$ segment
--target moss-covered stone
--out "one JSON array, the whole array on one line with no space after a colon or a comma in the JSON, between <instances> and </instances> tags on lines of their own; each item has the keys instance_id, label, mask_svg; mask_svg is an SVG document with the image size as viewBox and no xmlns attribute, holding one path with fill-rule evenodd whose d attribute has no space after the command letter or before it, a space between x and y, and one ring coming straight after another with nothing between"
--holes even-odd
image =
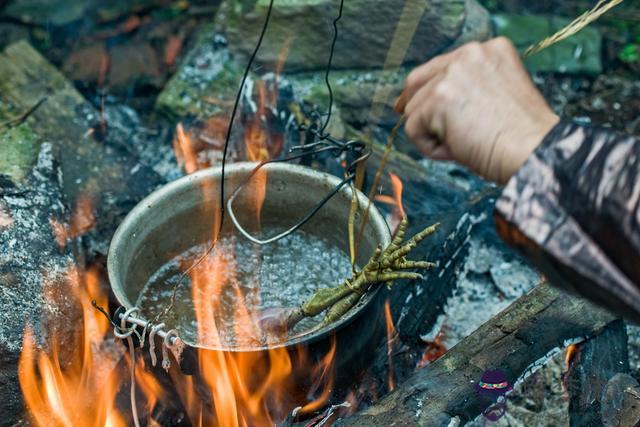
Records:
<instances>
[{"instance_id":1,"label":"moss-covered stone","mask_svg":"<svg viewBox=\"0 0 640 427\"><path fill-rule=\"evenodd\" d=\"M15 182L21 181L28 175L36 161L41 141L32 131L26 123L22 125L12 128L0 133L0 174L8 176Z\"/></svg>"},{"instance_id":2,"label":"moss-covered stone","mask_svg":"<svg viewBox=\"0 0 640 427\"><path fill-rule=\"evenodd\" d=\"M243 71L242 67L232 60L227 50L220 48L214 29L210 26L203 29L198 36L194 47L186 56L175 75L168 82L156 101L156 111L172 119L176 120L186 116L207 117L228 110L228 105L233 99L237 92Z\"/></svg>"},{"instance_id":3,"label":"moss-covered stone","mask_svg":"<svg viewBox=\"0 0 640 427\"><path fill-rule=\"evenodd\" d=\"M525 64L530 72L552 72L596 75L602 72L601 53L602 36L598 30L592 27L587 27L575 35L526 59ZM568 24L569 20L563 18L552 16L524 15L505 15L494 15L494 21L497 34L511 39L518 49L522 51L531 45L554 33Z\"/></svg>"},{"instance_id":4,"label":"moss-covered stone","mask_svg":"<svg viewBox=\"0 0 640 427\"><path fill-rule=\"evenodd\" d=\"M334 96L334 105L338 107L343 119L346 123L360 127L366 124L381 125L387 127L392 127L399 116L393 111L393 105L402 88L404 80L410 68L406 67L401 67L392 71L373 70L364 72L360 70L337 70L331 72L330 79ZM327 108L329 97L323 73L301 73L287 76L287 79L291 82L297 97L318 107L318 111L323 111Z\"/></svg>"},{"instance_id":5,"label":"moss-covered stone","mask_svg":"<svg viewBox=\"0 0 640 427\"><path fill-rule=\"evenodd\" d=\"M61 154L61 165L65 195L72 203L79 194L93 194L97 196L109 191L109 200L116 200L115 193L131 199L134 192L147 190L148 183L154 182L155 177L145 168L140 167L136 159L127 155L113 144L98 139L95 129L99 129L100 115L80 94L62 74L25 41L12 44L0 53L0 121L19 117L39 105L29 116L24 123L41 140L50 142ZM5 157L4 149L8 147L3 144L0 159ZM145 189L135 182L143 180Z\"/></svg>"},{"instance_id":6,"label":"moss-covered stone","mask_svg":"<svg viewBox=\"0 0 640 427\"><path fill-rule=\"evenodd\" d=\"M452 45L462 32L466 13L465 0L349 0L344 3L343 15L338 25L340 34L333 61L334 68L382 68L388 56L394 57L394 62L413 63L420 62ZM318 70L326 66L333 34L333 21L337 15L339 2L331 0L282 0L275 3L266 37L257 57L259 62L269 67L274 67L286 57L285 70ZM229 0L219 15L218 23L224 27L233 52L247 57L254 47L266 15L268 0L258 0L251 11L247 13L247 1Z\"/></svg>"}]
</instances>

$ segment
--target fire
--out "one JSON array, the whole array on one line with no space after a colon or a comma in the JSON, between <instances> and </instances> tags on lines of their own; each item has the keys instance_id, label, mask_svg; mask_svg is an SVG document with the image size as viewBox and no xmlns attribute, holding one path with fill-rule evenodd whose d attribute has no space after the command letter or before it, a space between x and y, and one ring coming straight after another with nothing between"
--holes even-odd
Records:
<instances>
[{"instance_id":1,"label":"fire","mask_svg":"<svg viewBox=\"0 0 640 427\"><path fill-rule=\"evenodd\" d=\"M176 135L173 142L175 155L179 165L184 168L187 174L190 174L198 170L197 154L191 139L189 135L184 130L182 123L178 123L176 129Z\"/></svg>"},{"instance_id":2,"label":"fire","mask_svg":"<svg viewBox=\"0 0 640 427\"><path fill-rule=\"evenodd\" d=\"M294 359L285 347L272 347L263 351L243 352L218 351L202 349L198 353L198 363L203 380L211 394L211 403L213 414L206 413L201 405L190 403L190 416L193 423L204 420L204 424L214 424L224 426L272 425L286 417L295 405L287 399L296 386L293 381ZM220 312L233 317L233 339L238 343L252 343L256 345L260 332L254 320L255 316L246 301L248 297L240 291L229 262L229 254L222 255L214 253L197 268L192 270L192 295L197 323L198 343L205 347L224 348L229 346L229 332L224 330L226 322L220 318ZM309 373L309 377L317 379L310 394L318 393L302 410L310 412L322 407L329 398L333 377L334 346ZM232 308L220 295L230 291L236 295ZM295 358L303 362L306 356L303 350Z\"/></svg>"},{"instance_id":3,"label":"fire","mask_svg":"<svg viewBox=\"0 0 640 427\"><path fill-rule=\"evenodd\" d=\"M197 328L198 352L198 362L201 379L208 391L208 396L202 396L194 382L189 385L182 384L178 388L192 424L230 426L273 425L282 420L297 406L302 406L302 413L313 412L325 405L331 394L334 376L335 342L321 360L314 362L302 347L293 352L281 346L263 346L260 329L256 323L259 294L257 286L252 286L249 294L242 290L235 273L235 254L212 251L196 268L190 269L191 289ZM256 82L256 111L245 117L243 144L246 161L261 162L268 160L282 148L282 138L268 133L266 121L276 97L270 98L263 82ZM255 211L255 227L259 228L261 209L266 197L267 176L266 170L260 169L246 189ZM190 171L189 141L180 127L177 133L177 152L181 152L186 171ZM300 370L304 371L305 380L309 385L307 396L299 396L300 383L295 382ZM217 351L210 348L224 349L232 345L231 341L243 348L252 347L255 351ZM207 194L218 189L202 188ZM218 237L216 224L212 238Z\"/></svg>"},{"instance_id":4,"label":"fire","mask_svg":"<svg viewBox=\"0 0 640 427\"><path fill-rule=\"evenodd\" d=\"M384 305L385 320L387 337L386 344L387 348L388 368L387 383L389 391L393 391L395 388L395 382L393 370L393 357L394 345L397 335L393 321L389 300L387 299Z\"/></svg>"},{"instance_id":5,"label":"fire","mask_svg":"<svg viewBox=\"0 0 640 427\"><path fill-rule=\"evenodd\" d=\"M72 272L67 274L73 297L78 300L82 310L82 318L81 331L73 343L61 342L52 325L47 325L49 341L46 349L38 347L31 327L27 326L24 333L23 348L19 363L19 379L25 402L34 423L39 426L127 426L128 424L115 407L115 397L119 389L118 378L114 370L113 351L104 348L105 339L109 324L107 320L91 306L91 300L95 299L105 305L106 299L100 292L96 271L92 270L84 274ZM62 360L60 351L63 346L78 349L71 353L71 360Z\"/></svg>"},{"instance_id":6,"label":"fire","mask_svg":"<svg viewBox=\"0 0 640 427\"><path fill-rule=\"evenodd\" d=\"M420 360L417 364L417 368L419 369L423 368L432 362L438 359L446 353L447 349L443 342L445 337L443 331L439 331L433 341L427 341L427 345Z\"/></svg>"},{"instance_id":7,"label":"fire","mask_svg":"<svg viewBox=\"0 0 640 427\"><path fill-rule=\"evenodd\" d=\"M389 220L389 224L392 229L395 229L405 215L402 199L403 188L403 184L400 178L395 173L389 172L392 189L392 195L384 195L380 194L375 196L376 201L387 204L393 207L393 211L391 219Z\"/></svg>"},{"instance_id":8,"label":"fire","mask_svg":"<svg viewBox=\"0 0 640 427\"><path fill-rule=\"evenodd\" d=\"M68 240L73 239L84 234L89 231L95 226L96 220L95 218L93 198L87 194L80 194L76 200L74 209L68 224L62 222L53 218L49 221L59 247L64 248Z\"/></svg>"},{"instance_id":9,"label":"fire","mask_svg":"<svg viewBox=\"0 0 640 427\"><path fill-rule=\"evenodd\" d=\"M568 370L571 364L579 352L579 348L576 344L572 344L567 347L565 355L565 369Z\"/></svg>"},{"instance_id":10,"label":"fire","mask_svg":"<svg viewBox=\"0 0 640 427\"><path fill-rule=\"evenodd\" d=\"M310 396L313 396L318 390L321 394L301 408L300 413L306 413L313 412L323 407L329 399L333 385L333 379L335 374L334 369L334 361L336 346L335 337L332 339L331 348L317 365L312 368L312 376L317 379L311 388ZM300 360L304 360L306 356L302 351Z\"/></svg>"},{"instance_id":11,"label":"fire","mask_svg":"<svg viewBox=\"0 0 640 427\"><path fill-rule=\"evenodd\" d=\"M336 351L335 341L320 360L316 360L302 348L291 350L279 345L263 346L256 321L259 293L245 294L235 275L234 254L213 251L195 268L189 270L197 331L197 342L202 348L197 350L198 376L183 376L178 369L170 369L168 375L192 426L214 425L224 427L274 425L286 418L299 405L302 413L311 413L323 407L331 396L335 374L334 362ZM93 307L92 300L102 307L108 307L107 297L101 292L98 270L69 272L70 294L79 309L81 321L72 340L57 333L51 324L46 345L40 347L31 328L26 327L19 367L20 384L33 424L41 426L126 426L131 424L130 407L126 412L115 403L125 401L118 396L128 394L129 370L133 365L137 394L145 397L138 401L138 412L148 425L159 425L151 416L155 407L168 398L167 393L139 357L135 362L129 359L122 345L112 337L110 321ZM266 119L269 114L269 104L277 100L267 100L265 85L257 84L258 108L245 125L244 146L247 161L266 161L282 148L282 137L267 132ZM91 197L80 197L68 225L52 220L52 225L60 246L90 229L96 223ZM174 143L176 157L187 173L193 173L203 165L198 162L198 149L188 132L178 123ZM260 223L260 213L266 194L266 171L260 171L250 187L256 210L256 224ZM229 337L244 347L253 346L254 351L219 351L229 346ZM218 189L206 184L201 191L212 195ZM212 239L217 239L219 218L215 218ZM231 328L226 320L221 322L221 313L232 318ZM70 352L70 361L63 356Z\"/></svg>"}]
</instances>

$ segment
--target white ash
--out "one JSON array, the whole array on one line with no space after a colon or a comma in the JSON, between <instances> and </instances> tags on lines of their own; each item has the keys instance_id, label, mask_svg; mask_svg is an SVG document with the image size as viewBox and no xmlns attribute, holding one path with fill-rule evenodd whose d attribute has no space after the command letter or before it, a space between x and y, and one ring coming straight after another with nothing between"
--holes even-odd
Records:
<instances>
[{"instance_id":1,"label":"white ash","mask_svg":"<svg viewBox=\"0 0 640 427\"><path fill-rule=\"evenodd\" d=\"M540 281L540 274L518 258L506 252L498 246L489 244L479 237L473 236L469 242L469 252L466 259L461 265L457 274L457 286L452 296L448 299L445 311L438 323L444 327L444 343L448 349L456 344L528 291ZM433 335L440 331L439 327L433 330Z\"/></svg>"},{"instance_id":2,"label":"white ash","mask_svg":"<svg viewBox=\"0 0 640 427\"><path fill-rule=\"evenodd\" d=\"M61 186L61 176L53 155L51 145L43 142L37 164L33 172L26 182L14 187L5 187L0 189L0 202L6 215L11 218L11 225L0 229L0 305L3 309L0 313L0 353L12 353L20 351L22 344L22 334L27 320L31 323L38 336L40 319L47 314L54 314L56 307L46 300L42 291L47 282L51 284L61 279L73 262L72 256L68 253L61 252L56 243L50 224L50 218L63 218L66 212L62 197Z\"/></svg>"}]
</instances>

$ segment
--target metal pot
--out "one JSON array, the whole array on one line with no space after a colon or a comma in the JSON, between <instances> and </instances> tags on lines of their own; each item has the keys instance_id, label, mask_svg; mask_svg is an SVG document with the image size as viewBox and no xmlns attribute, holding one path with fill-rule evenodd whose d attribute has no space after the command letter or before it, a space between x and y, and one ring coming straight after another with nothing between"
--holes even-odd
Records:
<instances>
[{"instance_id":1,"label":"metal pot","mask_svg":"<svg viewBox=\"0 0 640 427\"><path fill-rule=\"evenodd\" d=\"M209 168L174 181L159 189L143 200L129 213L116 232L111 242L108 258L108 272L112 289L119 303L127 309L133 307L149 278L164 264L176 255L211 238L219 210L219 191L220 168ZM382 332L382 289L376 288L364 296L359 304L340 320L322 330L293 339L282 344L294 354L297 346L303 346L312 359L320 359L329 349L334 336L336 341L335 365L337 379L351 379L365 365ZM337 177L302 166L276 163L264 166L267 175L266 194L261 216L263 226L290 226L298 221L341 181ZM343 250L348 251L347 223L352 197L351 189L346 185L321 208L318 213L301 228L309 233L324 237ZM360 247L357 263L363 266L378 245L387 246L391 240L387 224L377 209L372 205ZM252 196L255 180L251 180L234 200L234 210L239 221L243 224L255 223L255 202ZM230 195L249 175L256 165L252 163L237 163L226 167L225 194ZM188 342L181 363L182 372L194 374L197 370L196 345ZM368 200L364 194L357 192L359 209L356 218L356 231ZM210 351L263 351L263 348L234 349L222 348L206 348ZM233 232L232 222L226 219L224 231Z\"/></svg>"}]
</instances>

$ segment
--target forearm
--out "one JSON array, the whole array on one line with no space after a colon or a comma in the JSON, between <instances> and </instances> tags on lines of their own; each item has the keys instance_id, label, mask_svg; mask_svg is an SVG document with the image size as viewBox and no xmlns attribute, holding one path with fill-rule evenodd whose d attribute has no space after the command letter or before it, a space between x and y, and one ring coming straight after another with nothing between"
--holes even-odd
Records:
<instances>
[{"instance_id":1,"label":"forearm","mask_svg":"<svg viewBox=\"0 0 640 427\"><path fill-rule=\"evenodd\" d=\"M608 130L580 126L564 122L554 127L534 153L508 183L496 205L496 216L498 229L503 238L526 253L554 283L574 290L640 321L640 163L640 140L618 135Z\"/></svg>"}]
</instances>

